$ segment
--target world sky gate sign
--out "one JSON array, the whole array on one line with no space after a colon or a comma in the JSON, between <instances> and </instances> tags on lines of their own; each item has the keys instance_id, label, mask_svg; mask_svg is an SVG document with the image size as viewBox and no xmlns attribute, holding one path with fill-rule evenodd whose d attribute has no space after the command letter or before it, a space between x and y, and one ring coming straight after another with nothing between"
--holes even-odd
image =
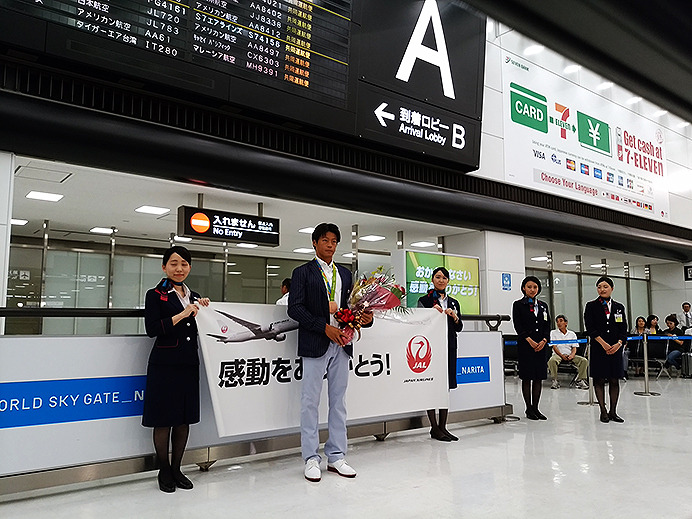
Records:
<instances>
[{"instance_id":1,"label":"world sky gate sign","mask_svg":"<svg viewBox=\"0 0 692 519\"><path fill-rule=\"evenodd\" d=\"M357 130L362 137L461 163L464 170L477 169L480 155L480 133L485 37L485 19L446 0L427 0L406 3L392 10L390 2L370 1L364 6L362 40L364 46L378 50L362 57L360 65Z\"/></svg>"},{"instance_id":2,"label":"world sky gate sign","mask_svg":"<svg viewBox=\"0 0 692 519\"><path fill-rule=\"evenodd\" d=\"M178 235L183 237L200 238L224 242L234 242L253 243L268 246L278 246L280 242L279 219L260 216L226 212L185 206L180 206L178 210Z\"/></svg>"}]
</instances>

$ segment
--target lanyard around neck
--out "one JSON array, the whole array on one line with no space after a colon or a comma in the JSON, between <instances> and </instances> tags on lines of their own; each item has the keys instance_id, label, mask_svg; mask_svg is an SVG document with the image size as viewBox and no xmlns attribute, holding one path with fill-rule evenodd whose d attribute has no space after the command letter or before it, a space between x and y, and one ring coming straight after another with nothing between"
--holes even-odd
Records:
<instances>
[{"instance_id":1,"label":"lanyard around neck","mask_svg":"<svg viewBox=\"0 0 692 519\"><path fill-rule=\"evenodd\" d=\"M326 286L329 293L329 301L335 301L335 294L336 282L337 270L335 264L332 264L332 278L331 285L322 267L318 261L318 265L320 268L320 272L322 276Z\"/></svg>"}]
</instances>

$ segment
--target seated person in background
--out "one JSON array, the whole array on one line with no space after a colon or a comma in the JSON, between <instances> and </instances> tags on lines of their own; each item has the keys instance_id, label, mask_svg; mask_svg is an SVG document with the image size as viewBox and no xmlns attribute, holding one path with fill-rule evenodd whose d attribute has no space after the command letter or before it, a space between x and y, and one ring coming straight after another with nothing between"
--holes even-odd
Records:
<instances>
[{"instance_id":1,"label":"seated person in background","mask_svg":"<svg viewBox=\"0 0 692 519\"><path fill-rule=\"evenodd\" d=\"M578 347L576 333L567 329L568 321L566 317L561 314L556 317L557 329L551 330L550 335L551 345L553 349L553 353L548 362L548 366L552 380L552 384L551 389L558 389L560 386L557 376L558 365L562 362L572 363L578 368L578 379L576 385L577 389L588 389L588 383L586 383L588 362L586 358L576 355L577 345ZM559 343L555 344L554 341L575 341L572 343Z\"/></svg>"},{"instance_id":2,"label":"seated person in background","mask_svg":"<svg viewBox=\"0 0 692 519\"><path fill-rule=\"evenodd\" d=\"M674 339L668 341L668 354L664 366L665 367L673 366L680 371L681 368L681 357L685 347L683 340ZM678 321L675 314L670 314L665 319L667 329L663 332L665 335L678 336L684 335L684 332L678 326Z\"/></svg>"},{"instance_id":3,"label":"seated person in background","mask_svg":"<svg viewBox=\"0 0 692 519\"><path fill-rule=\"evenodd\" d=\"M683 312L678 314L677 317L680 328L684 331L692 327L692 308L689 302L686 301L681 304Z\"/></svg>"},{"instance_id":4,"label":"seated person in background","mask_svg":"<svg viewBox=\"0 0 692 519\"><path fill-rule=\"evenodd\" d=\"M658 325L658 316L653 314L649 315L646 321L646 330L649 335L660 335L663 333Z\"/></svg>"}]
</instances>

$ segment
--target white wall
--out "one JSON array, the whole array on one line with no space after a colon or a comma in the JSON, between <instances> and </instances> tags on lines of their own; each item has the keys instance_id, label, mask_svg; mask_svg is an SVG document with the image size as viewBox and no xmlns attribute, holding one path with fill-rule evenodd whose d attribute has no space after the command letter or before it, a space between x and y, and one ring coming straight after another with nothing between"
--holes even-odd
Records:
<instances>
[{"instance_id":1,"label":"white wall","mask_svg":"<svg viewBox=\"0 0 692 519\"><path fill-rule=\"evenodd\" d=\"M445 237L445 253L480 257L481 314L506 314L511 315L512 303L523 296L520 290L520 284L525 275L524 237L518 235L487 231L476 231ZM511 277L511 290L502 290L502 273L509 273ZM499 329L504 333L514 333L513 324L504 322ZM474 328L478 330L486 330L487 326L483 324ZM465 324L465 328L471 329L471 327Z\"/></svg>"}]
</instances>

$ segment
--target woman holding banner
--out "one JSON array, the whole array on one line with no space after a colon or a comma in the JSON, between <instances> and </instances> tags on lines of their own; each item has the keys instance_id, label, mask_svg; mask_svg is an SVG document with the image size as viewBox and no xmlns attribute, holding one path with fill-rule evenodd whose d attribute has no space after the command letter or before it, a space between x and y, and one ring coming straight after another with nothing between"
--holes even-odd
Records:
<instances>
[{"instance_id":1,"label":"woman holding banner","mask_svg":"<svg viewBox=\"0 0 692 519\"><path fill-rule=\"evenodd\" d=\"M518 354L519 376L522 381L522 393L526 408L526 417L532 420L547 420L546 416L541 413L538 408L543 380L547 379L547 353L546 346L549 342L551 323L547 304L536 299L541 290L540 280L534 276L528 276L522 281L521 289L524 294L523 298L514 302L512 314L513 325L518 336Z\"/></svg>"},{"instance_id":2,"label":"woman holding banner","mask_svg":"<svg viewBox=\"0 0 692 519\"><path fill-rule=\"evenodd\" d=\"M199 305L208 306L210 301L189 289L184 283L190 272L192 260L188 250L180 246L173 246L164 253L162 267L165 276L158 285L147 292L145 303L145 324L147 335L156 339L149 357L142 424L147 427L153 427L153 440L159 467L158 481L160 490L169 493L174 492L176 487L188 490L193 488L193 484L181 471L181 463L189 435L189 425L199 422L200 416L198 343L195 316L199 310ZM172 454L169 462L169 443L172 443Z\"/></svg>"},{"instance_id":3,"label":"woman holding banner","mask_svg":"<svg viewBox=\"0 0 692 519\"><path fill-rule=\"evenodd\" d=\"M457 386L456 377L457 343L457 333L462 330L463 324L459 318L460 313L460 306L457 300L446 294L446 289L449 282L449 271L444 267L437 267L432 274L432 280L434 288L418 299L417 307L434 308L447 315L448 361L448 380L449 388L454 390ZM457 437L445 429L448 415L448 409L439 409L439 422L437 421L435 408L427 411L431 426L430 434L432 438L441 441L458 441Z\"/></svg>"},{"instance_id":4,"label":"woman holding banner","mask_svg":"<svg viewBox=\"0 0 692 519\"><path fill-rule=\"evenodd\" d=\"M584 319L586 331L590 339L590 363L595 393L600 407L600 421L606 423L613 421L619 423L625 421L617 415L616 410L619 394L619 380L623 375L623 348L627 341L628 330L627 325L625 307L620 303L611 298L614 286L612 279L606 276L601 276L596 283L598 298L585 304ZM610 410L606 411L605 398L605 381L609 382Z\"/></svg>"}]
</instances>

